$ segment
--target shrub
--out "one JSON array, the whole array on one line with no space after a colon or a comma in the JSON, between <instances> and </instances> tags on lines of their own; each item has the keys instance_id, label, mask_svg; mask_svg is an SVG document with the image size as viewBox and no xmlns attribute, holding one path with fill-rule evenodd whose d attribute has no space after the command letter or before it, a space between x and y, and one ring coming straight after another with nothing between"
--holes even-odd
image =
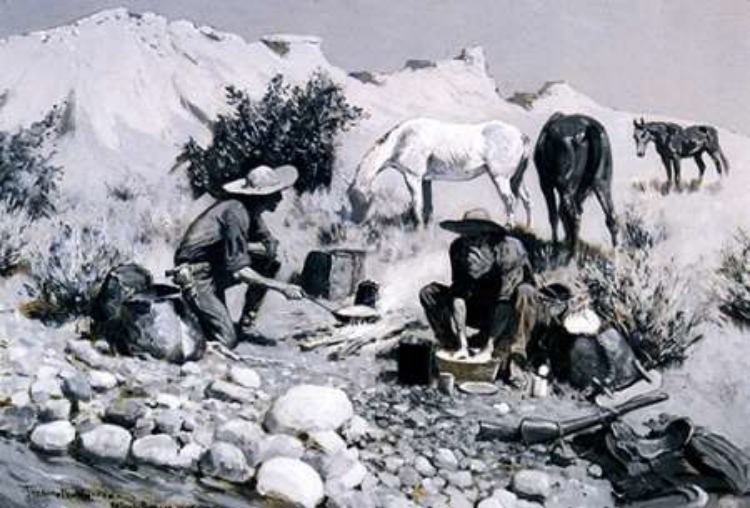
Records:
<instances>
[{"instance_id":1,"label":"shrub","mask_svg":"<svg viewBox=\"0 0 750 508\"><path fill-rule=\"evenodd\" d=\"M720 302L720 310L726 314L742 323L750 324L750 234L741 229L735 234L731 244L724 248L721 254L720 264L717 271L719 281L717 291Z\"/></svg>"},{"instance_id":2,"label":"shrub","mask_svg":"<svg viewBox=\"0 0 750 508\"><path fill-rule=\"evenodd\" d=\"M221 115L213 125L213 141L207 148L203 148L193 139L189 140L178 159L188 163L187 169L193 193L197 197L207 192L215 196L222 196L221 184L244 176L251 168L264 164L273 167L290 163L300 171L300 177L295 187L300 193L330 186L332 179L337 136L352 126L362 116L362 110L349 104L340 85L334 83L325 74L318 72L303 86L289 86L280 74L271 80L261 101L254 101L247 94L232 87L227 88L227 98L232 110L229 114Z\"/></svg>"},{"instance_id":3,"label":"shrub","mask_svg":"<svg viewBox=\"0 0 750 508\"><path fill-rule=\"evenodd\" d=\"M0 276L7 276L11 274L22 265L25 247L27 243L25 234L28 223L28 219L23 212L8 210L6 206L0 205Z\"/></svg>"},{"instance_id":4,"label":"shrub","mask_svg":"<svg viewBox=\"0 0 750 508\"><path fill-rule=\"evenodd\" d=\"M62 169L49 163L52 155L51 143L57 136L64 114L63 108L55 107L40 121L13 134L0 132L0 198L10 211L24 211L31 220L52 216L55 211L55 202L58 196L58 182L62 174Z\"/></svg>"},{"instance_id":5,"label":"shrub","mask_svg":"<svg viewBox=\"0 0 750 508\"><path fill-rule=\"evenodd\" d=\"M128 257L116 246L118 242L113 242L103 225L86 225L79 227L60 221L50 221L51 233L48 242L43 242L30 249L27 291L34 300L24 306L24 311L29 317L36 318L51 324L61 324L73 318L90 315L92 302L105 276L111 268L125 261Z\"/></svg>"},{"instance_id":6,"label":"shrub","mask_svg":"<svg viewBox=\"0 0 750 508\"><path fill-rule=\"evenodd\" d=\"M624 232L623 245L617 252L614 261L603 257L591 258L581 267L580 276L587 289L593 307L605 321L620 331L630 341L646 368L665 367L682 363L687 357L689 348L702 338L701 326L711 319L711 308L696 277L690 277L690 271L682 269L670 261L662 264L657 263L653 248L667 236L663 227L647 225L635 211L624 214Z\"/></svg>"},{"instance_id":7,"label":"shrub","mask_svg":"<svg viewBox=\"0 0 750 508\"><path fill-rule=\"evenodd\" d=\"M621 239L622 248L630 250L648 250L652 249L667 239L667 233L665 225L660 221L649 223L639 212L633 204L626 207L622 215L621 226L622 224Z\"/></svg>"}]
</instances>

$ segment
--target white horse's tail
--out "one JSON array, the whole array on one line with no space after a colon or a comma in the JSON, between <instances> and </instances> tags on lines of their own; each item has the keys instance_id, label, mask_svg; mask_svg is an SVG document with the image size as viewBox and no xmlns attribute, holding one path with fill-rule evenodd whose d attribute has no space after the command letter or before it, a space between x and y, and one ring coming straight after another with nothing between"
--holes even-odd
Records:
<instances>
[{"instance_id":1,"label":"white horse's tail","mask_svg":"<svg viewBox=\"0 0 750 508\"><path fill-rule=\"evenodd\" d=\"M393 158L400 137L402 124L398 124L379 138L375 143L365 154L359 164L355 173L354 179L348 189L347 193L352 209L352 219L356 222L364 221L374 198L372 190L374 181L377 176L388 164Z\"/></svg>"},{"instance_id":2,"label":"white horse's tail","mask_svg":"<svg viewBox=\"0 0 750 508\"><path fill-rule=\"evenodd\" d=\"M523 182L523 178L531 155L531 141L529 137L525 135L522 135L523 145L523 153L516 169L510 179L511 189L514 196L519 197L519 190Z\"/></svg>"}]
</instances>

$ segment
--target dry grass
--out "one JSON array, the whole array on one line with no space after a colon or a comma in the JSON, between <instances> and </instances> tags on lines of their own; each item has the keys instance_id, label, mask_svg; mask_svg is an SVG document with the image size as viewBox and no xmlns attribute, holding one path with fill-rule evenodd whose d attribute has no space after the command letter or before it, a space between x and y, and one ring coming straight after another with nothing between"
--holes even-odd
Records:
<instances>
[{"instance_id":1,"label":"dry grass","mask_svg":"<svg viewBox=\"0 0 750 508\"><path fill-rule=\"evenodd\" d=\"M666 195L672 193L690 193L688 194L703 192L710 194L716 194L721 190L722 186L721 182L704 183L698 178L691 179L684 182L682 188L678 190L674 186L670 189L665 180L658 178L654 178L649 180L633 180L632 185L633 189L644 194L657 194Z\"/></svg>"}]
</instances>

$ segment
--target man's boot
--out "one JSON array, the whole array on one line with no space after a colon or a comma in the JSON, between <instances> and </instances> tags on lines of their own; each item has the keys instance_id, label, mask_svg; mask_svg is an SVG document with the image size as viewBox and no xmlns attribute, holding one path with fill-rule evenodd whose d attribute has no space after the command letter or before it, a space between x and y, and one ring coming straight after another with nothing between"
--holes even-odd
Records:
<instances>
[{"instance_id":1,"label":"man's boot","mask_svg":"<svg viewBox=\"0 0 750 508\"><path fill-rule=\"evenodd\" d=\"M259 332L255 324L257 313L251 312L243 315L237 327L237 333L239 341L251 343L256 345L269 346L273 346L277 344L276 340L265 336Z\"/></svg>"}]
</instances>

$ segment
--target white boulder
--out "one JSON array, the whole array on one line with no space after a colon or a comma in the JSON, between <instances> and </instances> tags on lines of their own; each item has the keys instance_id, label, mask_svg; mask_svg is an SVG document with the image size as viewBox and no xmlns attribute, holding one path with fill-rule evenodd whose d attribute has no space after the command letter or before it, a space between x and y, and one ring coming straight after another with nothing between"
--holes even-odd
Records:
<instances>
[{"instance_id":1,"label":"white boulder","mask_svg":"<svg viewBox=\"0 0 750 508\"><path fill-rule=\"evenodd\" d=\"M35 428L31 435L31 440L33 447L41 451L52 454L58 454L65 453L70 445L75 439L76 431L70 422L63 420L53 422L40 425Z\"/></svg>"},{"instance_id":2,"label":"white boulder","mask_svg":"<svg viewBox=\"0 0 750 508\"><path fill-rule=\"evenodd\" d=\"M132 449L132 456L139 462L152 465L158 467L172 468L179 467L180 463L179 456L179 447L177 443L171 436L164 434L157 434L143 437L133 442Z\"/></svg>"},{"instance_id":3,"label":"white boulder","mask_svg":"<svg viewBox=\"0 0 750 508\"><path fill-rule=\"evenodd\" d=\"M324 499L324 485L319 475L313 468L297 459L279 457L267 461L260 467L257 477L257 492L267 498L291 505L295 505L304 508L315 508Z\"/></svg>"},{"instance_id":4,"label":"white boulder","mask_svg":"<svg viewBox=\"0 0 750 508\"><path fill-rule=\"evenodd\" d=\"M105 424L97 427L92 430L81 435L80 443L82 453L93 460L100 462L108 462L119 463L123 462L127 459L132 439L131 434L125 429L119 426L110 424Z\"/></svg>"},{"instance_id":5,"label":"white boulder","mask_svg":"<svg viewBox=\"0 0 750 508\"><path fill-rule=\"evenodd\" d=\"M274 433L288 433L293 434L332 430L337 430L353 417L353 406L346 393L339 389L330 387L310 385L298 385L289 390L275 401L266 415L264 424L268 431Z\"/></svg>"}]
</instances>

